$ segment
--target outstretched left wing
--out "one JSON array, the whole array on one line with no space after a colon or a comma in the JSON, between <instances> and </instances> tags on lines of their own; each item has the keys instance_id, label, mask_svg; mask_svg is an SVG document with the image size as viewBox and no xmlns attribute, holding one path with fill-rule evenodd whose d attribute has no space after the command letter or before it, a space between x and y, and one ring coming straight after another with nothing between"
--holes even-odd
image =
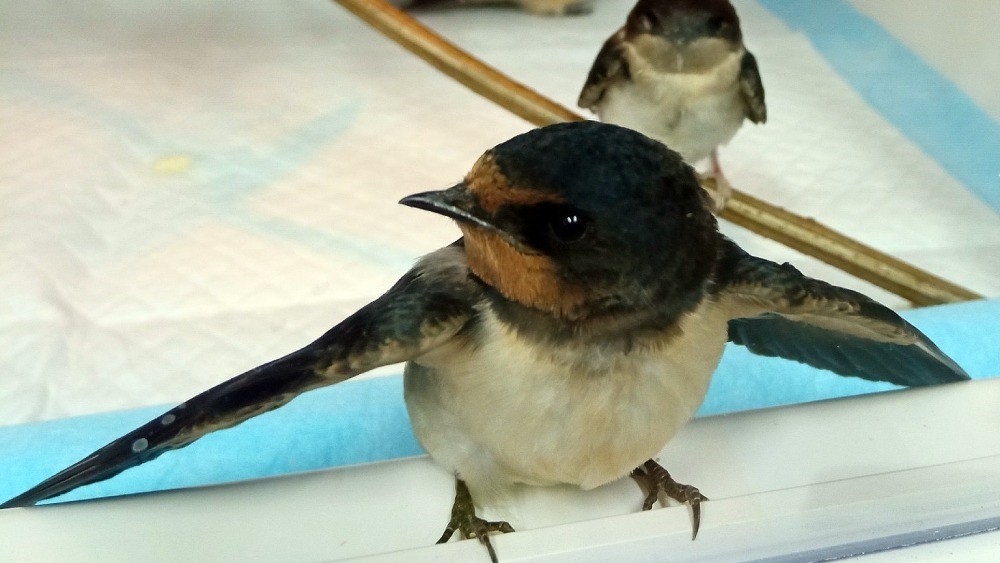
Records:
<instances>
[{"instance_id":1,"label":"outstretched left wing","mask_svg":"<svg viewBox=\"0 0 1000 563\"><path fill-rule=\"evenodd\" d=\"M966 372L917 329L888 308L857 292L806 277L789 264L780 265L748 254L726 238L714 290L717 299L722 300L734 314L729 323L729 340L745 346L756 354L791 359L846 376L855 376L875 381L884 381L903 386L922 386L970 379Z\"/></svg>"},{"instance_id":2,"label":"outstretched left wing","mask_svg":"<svg viewBox=\"0 0 1000 563\"><path fill-rule=\"evenodd\" d=\"M428 255L381 297L361 309L301 350L248 371L202 393L116 440L22 494L3 503L0 508L28 506L82 486L110 478L127 469L149 461L168 451L184 447L208 433L234 426L250 418L282 406L300 394L316 388L337 383L377 367L411 359L447 341L461 329L473 314L473 294L465 273L464 252L460 246L454 245Z\"/></svg>"}]
</instances>

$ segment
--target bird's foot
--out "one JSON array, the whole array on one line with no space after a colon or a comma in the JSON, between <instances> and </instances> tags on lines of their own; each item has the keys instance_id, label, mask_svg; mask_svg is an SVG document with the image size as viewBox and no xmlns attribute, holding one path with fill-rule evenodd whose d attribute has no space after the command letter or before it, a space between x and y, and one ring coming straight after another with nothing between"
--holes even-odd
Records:
<instances>
[{"instance_id":1,"label":"bird's foot","mask_svg":"<svg viewBox=\"0 0 1000 563\"><path fill-rule=\"evenodd\" d=\"M732 186L725 177L718 177L706 172L704 173L699 173L698 179L700 184L708 195L710 208L715 215L719 216L732 198L732 194L733 190Z\"/></svg>"},{"instance_id":2,"label":"bird's foot","mask_svg":"<svg viewBox=\"0 0 1000 563\"><path fill-rule=\"evenodd\" d=\"M665 469L653 460L648 460L641 466L636 468L631 474L646 495L642 509L650 510L659 497L660 492L679 502L689 504L692 510L693 524L692 540L696 538L699 530L701 513L700 508L700 502L709 500L696 487L676 482Z\"/></svg>"},{"instance_id":3,"label":"bird's foot","mask_svg":"<svg viewBox=\"0 0 1000 563\"><path fill-rule=\"evenodd\" d=\"M721 175L715 176L716 182L716 190L712 195L716 214L722 211L726 206L728 202L732 197L733 188L725 176Z\"/></svg>"},{"instance_id":4,"label":"bird's foot","mask_svg":"<svg viewBox=\"0 0 1000 563\"><path fill-rule=\"evenodd\" d=\"M710 163L711 167L710 176L715 179L715 190L711 195L713 199L716 215L723 210L728 202L732 197L733 187L724 174L720 162L717 149L713 149L710 155Z\"/></svg>"},{"instance_id":5,"label":"bird's foot","mask_svg":"<svg viewBox=\"0 0 1000 563\"><path fill-rule=\"evenodd\" d=\"M594 10L590 0L518 0L518 3L527 11L536 15L551 16L577 16L589 14Z\"/></svg>"},{"instance_id":6,"label":"bird's foot","mask_svg":"<svg viewBox=\"0 0 1000 563\"><path fill-rule=\"evenodd\" d=\"M457 530L466 539L476 538L487 548L492 563L498 563L497 555L489 539L489 533L494 532L507 533L515 531L507 521L487 521L477 516L471 494L465 482L460 479L456 479L456 496L453 506L450 520L442 536L436 543L446 543Z\"/></svg>"},{"instance_id":7,"label":"bird's foot","mask_svg":"<svg viewBox=\"0 0 1000 563\"><path fill-rule=\"evenodd\" d=\"M592 13L594 9L591 0L583 0L581 1L573 2L567 5L563 10L563 14L569 16L579 16L588 15Z\"/></svg>"}]
</instances>

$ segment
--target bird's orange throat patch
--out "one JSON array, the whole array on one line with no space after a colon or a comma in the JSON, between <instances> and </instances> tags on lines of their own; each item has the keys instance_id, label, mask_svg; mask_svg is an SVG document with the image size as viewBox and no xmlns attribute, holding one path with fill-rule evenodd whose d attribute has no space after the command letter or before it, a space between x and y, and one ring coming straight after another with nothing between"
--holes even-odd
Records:
<instances>
[{"instance_id":1,"label":"bird's orange throat patch","mask_svg":"<svg viewBox=\"0 0 1000 563\"><path fill-rule=\"evenodd\" d=\"M548 257L538 254L526 254L518 251L496 234L474 226L460 225L465 237L465 247L468 265L473 274L496 289L504 296L523 305L550 313L563 318L572 319L579 316L585 301L586 294L582 287L560 281L553 263Z\"/></svg>"},{"instance_id":2,"label":"bird's orange throat patch","mask_svg":"<svg viewBox=\"0 0 1000 563\"><path fill-rule=\"evenodd\" d=\"M465 247L469 268L480 279L494 287L504 296L523 305L565 318L574 318L579 315L585 300L585 293L581 287L560 281L555 264L545 255L521 252L495 233L478 227L458 222L465 237ZM486 152L475 164L465 179L465 184L481 209L492 214L507 206L530 206L545 202L559 203L563 201L558 194L533 189L529 186L512 185L496 163L492 152Z\"/></svg>"}]
</instances>

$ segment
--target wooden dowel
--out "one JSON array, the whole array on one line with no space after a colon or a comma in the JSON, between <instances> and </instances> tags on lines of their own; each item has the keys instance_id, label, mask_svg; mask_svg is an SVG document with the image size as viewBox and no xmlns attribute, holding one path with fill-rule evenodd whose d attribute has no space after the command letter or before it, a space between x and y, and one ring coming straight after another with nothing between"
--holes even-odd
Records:
<instances>
[{"instance_id":1,"label":"wooden dowel","mask_svg":"<svg viewBox=\"0 0 1000 563\"><path fill-rule=\"evenodd\" d=\"M982 299L980 295L931 274L849 238L809 218L805 218L734 189L733 195L720 215L724 219L814 257L909 300L918 306ZM385 0L335 0L339 4L400 45L468 88L537 126L584 119L585 118L499 72L443 38ZM710 189L715 187L709 178L702 183Z\"/></svg>"}]
</instances>

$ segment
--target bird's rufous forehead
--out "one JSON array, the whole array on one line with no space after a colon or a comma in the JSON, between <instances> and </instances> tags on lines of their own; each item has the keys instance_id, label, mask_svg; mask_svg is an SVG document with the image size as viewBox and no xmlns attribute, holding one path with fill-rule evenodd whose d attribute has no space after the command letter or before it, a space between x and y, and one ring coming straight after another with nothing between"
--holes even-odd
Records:
<instances>
[{"instance_id":1,"label":"bird's rufous forehead","mask_svg":"<svg viewBox=\"0 0 1000 563\"><path fill-rule=\"evenodd\" d=\"M545 202L550 203L561 203L565 200L559 194L522 185L512 185L496 163L495 156L492 151L488 151L479 158L465 178L466 189L474 195L479 206L488 213L495 214L499 209L509 205L528 206Z\"/></svg>"}]
</instances>

